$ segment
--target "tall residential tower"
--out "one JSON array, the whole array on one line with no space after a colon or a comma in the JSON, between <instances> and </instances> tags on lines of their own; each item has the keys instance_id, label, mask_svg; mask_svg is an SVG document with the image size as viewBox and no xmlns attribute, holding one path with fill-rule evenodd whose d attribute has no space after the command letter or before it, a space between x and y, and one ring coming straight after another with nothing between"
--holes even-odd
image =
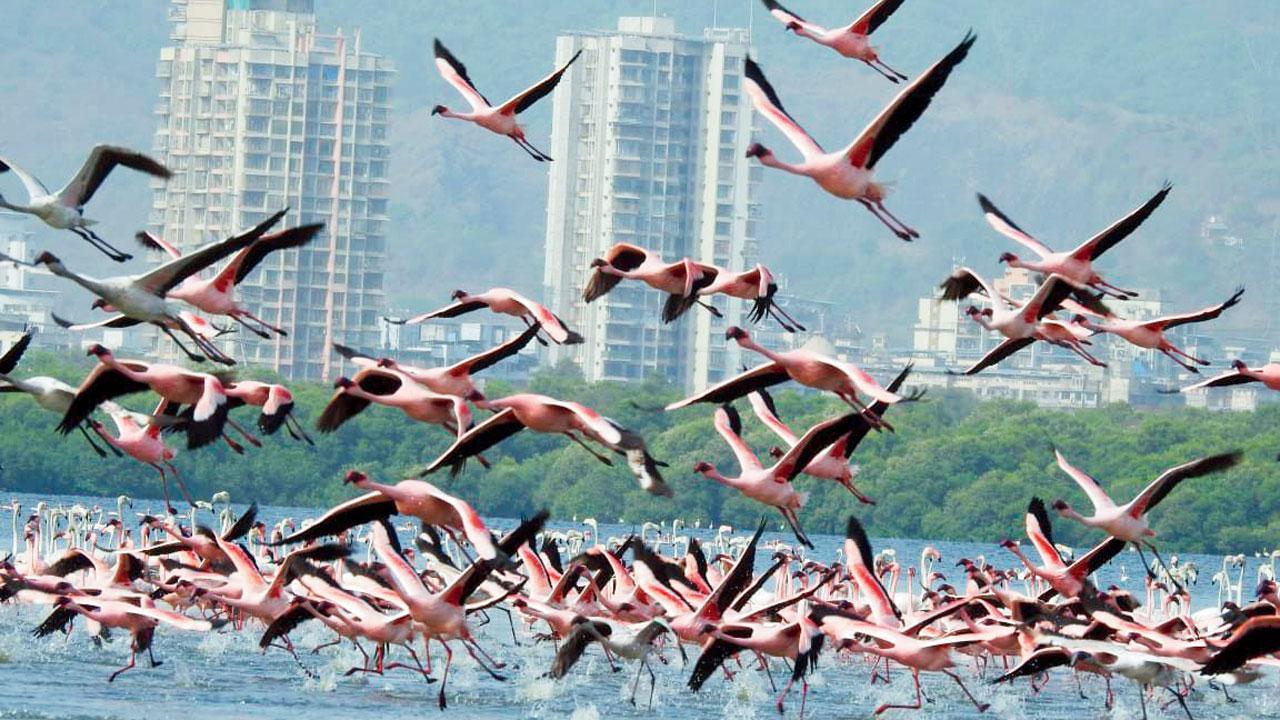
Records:
<instances>
[{"instance_id":1,"label":"tall residential tower","mask_svg":"<svg viewBox=\"0 0 1280 720\"><path fill-rule=\"evenodd\" d=\"M189 249L250 226L286 206L291 209L283 224L326 223L326 230L306 248L271 254L237 291L255 315L288 331L288 336L262 340L245 331L235 334L235 355L248 363L269 366L291 379L325 380L340 369L329 347L335 340L358 347L375 347L379 337L378 319L385 306L385 253L387 228L389 91L394 72L388 60L363 48L360 34L319 34L311 0L170 0L171 46L162 49L157 73L163 85L156 111L155 153L176 175L156 188L150 229L182 249Z\"/></svg>"},{"instance_id":2,"label":"tall residential tower","mask_svg":"<svg viewBox=\"0 0 1280 720\"><path fill-rule=\"evenodd\" d=\"M750 35L743 29L709 29L701 37L678 36L671 19L623 17L616 32L576 32L558 37L556 64L563 63L581 49L582 55L555 91L548 201L544 277L546 301L586 338L584 344L551 348L552 363L568 358L580 365L587 380L633 380L656 374L689 388L701 387L738 370L740 349L724 340L724 328L738 323L744 310L740 301L716 300L724 320L696 307L672 325L661 324L662 296L638 283L622 282L610 294L587 305L580 299L592 262L616 242L631 243L662 254L668 261L688 256L737 271L756 263L756 188L761 170L744 158L752 132L752 113L741 80Z\"/></svg>"}]
</instances>

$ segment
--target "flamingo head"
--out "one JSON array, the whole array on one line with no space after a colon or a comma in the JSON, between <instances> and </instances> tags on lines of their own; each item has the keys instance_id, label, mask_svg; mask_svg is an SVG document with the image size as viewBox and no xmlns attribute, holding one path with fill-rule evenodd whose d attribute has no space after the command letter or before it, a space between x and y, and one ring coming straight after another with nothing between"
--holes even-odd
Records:
<instances>
[{"instance_id":1,"label":"flamingo head","mask_svg":"<svg viewBox=\"0 0 1280 720\"><path fill-rule=\"evenodd\" d=\"M1060 514L1070 510L1070 505L1064 500L1058 499L1053 502L1051 507Z\"/></svg>"},{"instance_id":2,"label":"flamingo head","mask_svg":"<svg viewBox=\"0 0 1280 720\"><path fill-rule=\"evenodd\" d=\"M382 358L377 361L377 366L383 368L394 368L396 365L396 361L390 358Z\"/></svg>"},{"instance_id":3,"label":"flamingo head","mask_svg":"<svg viewBox=\"0 0 1280 720\"><path fill-rule=\"evenodd\" d=\"M774 446L769 449L769 455L774 458L777 459L781 458L785 453L779 446Z\"/></svg>"},{"instance_id":4,"label":"flamingo head","mask_svg":"<svg viewBox=\"0 0 1280 720\"><path fill-rule=\"evenodd\" d=\"M86 355L92 355L101 358L109 357L112 353L105 346L96 343L88 348Z\"/></svg>"},{"instance_id":5,"label":"flamingo head","mask_svg":"<svg viewBox=\"0 0 1280 720\"><path fill-rule=\"evenodd\" d=\"M756 142L753 142L746 151L745 156L749 158L753 157L757 158L761 158L772 155L772 151L760 143Z\"/></svg>"},{"instance_id":6,"label":"flamingo head","mask_svg":"<svg viewBox=\"0 0 1280 720\"><path fill-rule=\"evenodd\" d=\"M335 382L334 387L338 389L348 389L354 386L354 383L351 379L344 376L345 377L339 377Z\"/></svg>"},{"instance_id":7,"label":"flamingo head","mask_svg":"<svg viewBox=\"0 0 1280 720\"><path fill-rule=\"evenodd\" d=\"M435 105L431 112L432 116L448 112L449 109L444 105Z\"/></svg>"},{"instance_id":8,"label":"flamingo head","mask_svg":"<svg viewBox=\"0 0 1280 720\"><path fill-rule=\"evenodd\" d=\"M347 473L343 480L344 484L353 484L358 486L363 483L368 481L368 476L361 472L352 470Z\"/></svg>"},{"instance_id":9,"label":"flamingo head","mask_svg":"<svg viewBox=\"0 0 1280 720\"><path fill-rule=\"evenodd\" d=\"M33 264L42 264L48 266L56 264L61 264L61 260L50 252L44 251L39 254L33 261Z\"/></svg>"},{"instance_id":10,"label":"flamingo head","mask_svg":"<svg viewBox=\"0 0 1280 720\"><path fill-rule=\"evenodd\" d=\"M451 299L455 300L455 301L464 299L467 295L466 291L459 289L455 289L451 295Z\"/></svg>"},{"instance_id":11,"label":"flamingo head","mask_svg":"<svg viewBox=\"0 0 1280 720\"><path fill-rule=\"evenodd\" d=\"M1011 252L1003 252L999 257L998 262L1003 263L1012 263L1018 261L1019 259L1017 255Z\"/></svg>"},{"instance_id":12,"label":"flamingo head","mask_svg":"<svg viewBox=\"0 0 1280 720\"><path fill-rule=\"evenodd\" d=\"M704 474L714 470L714 466L709 463L704 461L700 461L694 465L694 472Z\"/></svg>"},{"instance_id":13,"label":"flamingo head","mask_svg":"<svg viewBox=\"0 0 1280 720\"><path fill-rule=\"evenodd\" d=\"M725 335L726 340L733 340L741 343L750 339L750 334L745 330L737 326L731 326L726 330Z\"/></svg>"},{"instance_id":14,"label":"flamingo head","mask_svg":"<svg viewBox=\"0 0 1280 720\"><path fill-rule=\"evenodd\" d=\"M1242 360L1238 359L1234 359L1231 364L1232 368L1236 370L1243 370L1247 369L1247 365Z\"/></svg>"},{"instance_id":15,"label":"flamingo head","mask_svg":"<svg viewBox=\"0 0 1280 720\"><path fill-rule=\"evenodd\" d=\"M999 544L1003 547L1010 550L1013 550L1019 547L1018 543L1011 539L1006 538Z\"/></svg>"},{"instance_id":16,"label":"flamingo head","mask_svg":"<svg viewBox=\"0 0 1280 720\"><path fill-rule=\"evenodd\" d=\"M595 258L590 262L590 267L595 268L603 267L609 264L607 261L602 258Z\"/></svg>"},{"instance_id":17,"label":"flamingo head","mask_svg":"<svg viewBox=\"0 0 1280 720\"><path fill-rule=\"evenodd\" d=\"M95 299L91 305L91 309L95 310L100 309L106 310L109 309L109 305L106 300L99 298Z\"/></svg>"}]
</instances>

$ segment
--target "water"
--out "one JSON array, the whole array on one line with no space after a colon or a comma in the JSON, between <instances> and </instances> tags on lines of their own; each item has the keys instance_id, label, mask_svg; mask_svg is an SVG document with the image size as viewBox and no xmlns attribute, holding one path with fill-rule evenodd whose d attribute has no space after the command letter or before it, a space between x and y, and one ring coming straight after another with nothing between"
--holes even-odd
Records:
<instances>
[{"instance_id":1,"label":"water","mask_svg":"<svg viewBox=\"0 0 1280 720\"><path fill-rule=\"evenodd\" d=\"M302 717L421 718L423 713L436 714L436 689L416 676L396 670L383 677L342 677L348 668L362 664L362 656L349 644L310 654L306 650L331 638L318 624L303 625L293 636L310 676L283 651L260 652L257 629L194 634L163 628L156 633L155 652L161 667L140 666L108 685L105 677L128 660L128 636L120 632L99 648L78 629L68 638L33 639L29 632L48 612L47 607L0 606L0 718L137 718L144 703L146 716L265 720ZM461 651L456 653L447 688L448 716L480 719L547 718L585 720L608 718L777 718L770 683L763 673L747 668L730 683L717 675L695 696L684 687L692 666L683 668L673 647L664 652L670 664L652 663L657 678L652 710L647 707L649 676L641 678L637 708L628 703L634 665L613 674L598 649L591 649L569 677L557 682L542 677L554 655L550 643L533 644L528 631L518 625L519 645L514 644L504 615L495 612L494 622L478 630L481 644L506 664L507 682L494 682ZM986 686L966 658L958 668L972 692L992 707L985 717L1077 718L1106 716L1102 679L1084 676L1085 700L1078 696L1069 672L1056 671L1044 692L1033 696L1024 680L1010 686ZM828 651L811 677L806 717L866 717L882 702L911 702L914 696L909 674L895 667L892 685L869 685L869 665L860 658L841 659ZM1239 703L1230 705L1222 694L1199 681L1189 707L1197 718L1275 717L1280 714L1276 676L1269 675L1253 685L1230 690ZM979 717L951 680L939 673L922 677L929 717ZM962 579L955 559L983 555L998 567L1012 567L1012 556L994 544L934 543L944 556L937 568L955 583ZM1100 573L1100 585L1117 583L1144 599L1141 562L1128 551ZM1199 582L1191 588L1195 609L1216 604L1219 590L1208 579L1223 566L1220 556L1185 555L1201 569ZM1139 718L1137 691L1127 680L1115 679L1116 718ZM902 564L916 564L925 543L915 540L873 540L876 551L891 547ZM269 524L286 516L300 519L317 514L310 509L263 507L259 516ZM815 559L830 560L837 553L843 538L813 535ZM114 498L59 497L53 502L115 508ZM1164 712L1157 707L1171 696L1163 692L1149 707L1152 717L1185 717L1176 703ZM1246 599L1254 584L1260 560L1249 557L1244 576ZM11 532L10 513L0 513L0 548L6 549ZM801 695L797 687L786 703L787 717L797 717ZM601 525L600 536L625 535L635 528ZM138 501L134 511L159 510L158 501ZM772 671L775 681L785 682L787 671L778 663ZM41 497L16 495L26 511ZM994 659L985 677L994 677L1002 663ZM495 528L511 528L513 520L494 520ZM690 529L687 533L705 539L714 533ZM765 541L787 541L786 536L765 534ZM698 650L688 647L691 665ZM904 716L904 711L890 711L887 717Z\"/></svg>"}]
</instances>

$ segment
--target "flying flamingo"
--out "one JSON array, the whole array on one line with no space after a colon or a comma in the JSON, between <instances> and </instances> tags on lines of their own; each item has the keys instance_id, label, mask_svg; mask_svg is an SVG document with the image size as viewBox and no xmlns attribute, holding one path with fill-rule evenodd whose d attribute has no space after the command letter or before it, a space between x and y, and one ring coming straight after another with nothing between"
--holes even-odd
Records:
<instances>
[{"instance_id":1,"label":"flying flamingo","mask_svg":"<svg viewBox=\"0 0 1280 720\"><path fill-rule=\"evenodd\" d=\"M563 434L586 449L605 465L612 465L612 461L586 444L584 436L625 457L641 488L653 495L671 496L672 492L660 475L659 464L649 453L642 438L592 409L575 402L558 400L542 395L524 393L476 403L479 407L496 411L494 415L464 433L422 472L422 476L433 473L446 466L452 467L454 473L459 472L466 459L478 454L526 428L541 433Z\"/></svg>"},{"instance_id":2,"label":"flying flamingo","mask_svg":"<svg viewBox=\"0 0 1280 720\"><path fill-rule=\"evenodd\" d=\"M1181 393L1203 388L1221 387L1259 382L1271 390L1280 390L1280 363L1272 362L1257 368L1251 368L1242 361L1237 359L1232 362L1233 370L1181 389Z\"/></svg>"},{"instance_id":3,"label":"flying flamingo","mask_svg":"<svg viewBox=\"0 0 1280 720\"><path fill-rule=\"evenodd\" d=\"M870 35L900 7L904 0L880 0L849 25L830 29L805 20L783 6L775 0L763 0L764 5L772 15L798 36L808 38L819 44L830 48L842 56L861 61L895 84L908 77L890 67L880 59L878 51L870 43Z\"/></svg>"},{"instance_id":4,"label":"flying flamingo","mask_svg":"<svg viewBox=\"0 0 1280 720\"><path fill-rule=\"evenodd\" d=\"M887 194L886 187L870 179L878 161L923 114L952 71L966 56L976 37L970 32L958 46L901 91L895 98L848 146L834 153L826 153L785 110L776 92L756 63L748 57L745 66L746 88L754 107L781 131L803 155L802 163L793 164L778 160L771 150L759 143L753 143L747 151L747 157L756 157L763 165L809 177L827 192L839 198L856 200L901 239L907 241L919 236L918 232L902 223L885 208L883 201Z\"/></svg>"},{"instance_id":5,"label":"flying flamingo","mask_svg":"<svg viewBox=\"0 0 1280 720\"><path fill-rule=\"evenodd\" d=\"M1025 521L1026 533L1044 565L1036 566L1023 554L1017 543L1007 539L1001 544L1014 553L1030 572L1047 583L1057 593L1068 599L1077 598L1086 586L1087 577L1124 549L1125 541L1117 538L1109 539L1101 551L1088 553L1089 562L1065 563L1053 540L1051 524L1043 500L1034 496L1029 504Z\"/></svg>"},{"instance_id":6,"label":"flying flamingo","mask_svg":"<svg viewBox=\"0 0 1280 720\"><path fill-rule=\"evenodd\" d=\"M220 438L227 419L227 398L222 384L217 377L172 365L148 363L136 360L119 360L104 346L97 344L90 347L87 354L96 356L99 363L83 380L57 429L64 435L85 422L96 407L104 402L128 394L149 390L174 403L195 406L190 419L185 424L189 450L201 447Z\"/></svg>"},{"instance_id":7,"label":"flying flamingo","mask_svg":"<svg viewBox=\"0 0 1280 720\"><path fill-rule=\"evenodd\" d=\"M1185 314L1160 317L1145 321L1120 319L1113 317L1097 322L1083 315L1077 316L1076 321L1085 328L1098 332L1111 333L1140 348L1157 350L1191 373L1199 373L1198 368L1179 358L1179 356L1199 365L1210 365L1209 361L1194 357L1172 343L1165 334L1167 330L1183 325L1216 319L1226 310L1238 304L1244 292L1244 288L1238 288L1232 296L1222 303Z\"/></svg>"},{"instance_id":8,"label":"flying flamingo","mask_svg":"<svg viewBox=\"0 0 1280 720\"><path fill-rule=\"evenodd\" d=\"M544 306L508 288L497 287L475 295L469 294L462 290L455 290L452 294L453 304L406 319L383 318L388 322L395 324L419 324L435 318L454 318L486 307L493 312L519 318L528 325L537 325L557 344L578 344L584 341L581 335L567 328L561 319Z\"/></svg>"},{"instance_id":9,"label":"flying flamingo","mask_svg":"<svg viewBox=\"0 0 1280 720\"><path fill-rule=\"evenodd\" d=\"M1240 460L1240 453L1235 452L1198 458L1166 470L1126 504L1118 506L1102 488L1098 481L1086 473L1071 465L1059 451L1054 450L1058 466L1081 487L1093 505L1094 513L1090 516L1083 516L1062 499L1056 500L1052 506L1060 515L1073 519L1087 526L1102 530L1113 537L1133 544L1138 551L1150 577L1155 577L1143 553L1143 545L1151 549L1161 563L1167 567L1157 550L1148 538L1156 536L1150 528L1147 515L1183 480L1220 472L1235 466Z\"/></svg>"},{"instance_id":10,"label":"flying flamingo","mask_svg":"<svg viewBox=\"0 0 1280 720\"><path fill-rule=\"evenodd\" d=\"M315 445L293 413L296 405L292 394L284 385L248 380L238 380L225 386L224 390L229 400L229 410L244 405L261 408L256 426L267 435L275 434L283 425L293 438Z\"/></svg>"},{"instance_id":11,"label":"flying flamingo","mask_svg":"<svg viewBox=\"0 0 1280 720\"><path fill-rule=\"evenodd\" d=\"M209 244L194 252L142 273L100 279L70 271L56 256L48 252L41 253L31 264L4 257L0 259L30 266L43 265L53 274L71 280L97 296L93 307L108 307L121 314L101 322L83 325L75 325L57 318L59 324L70 329L85 329L95 327L124 327L144 323L154 324L167 334L191 360L198 362L206 358L226 364L234 364L234 360L189 326L180 314L178 302L166 299L166 294L185 280L218 261L250 245L280 219L284 210L247 231L219 242ZM185 334L193 341L204 356L193 353L172 333L175 329Z\"/></svg>"},{"instance_id":12,"label":"flying flamingo","mask_svg":"<svg viewBox=\"0 0 1280 720\"><path fill-rule=\"evenodd\" d=\"M534 324L520 334L495 347L445 367L425 368L403 365L391 358L376 359L340 344L334 344L334 350L343 357L362 368L384 368L408 377L431 392L458 397L475 402L485 399L471 374L480 372L521 351L537 334L539 327Z\"/></svg>"},{"instance_id":13,"label":"flying flamingo","mask_svg":"<svg viewBox=\"0 0 1280 720\"><path fill-rule=\"evenodd\" d=\"M270 324L257 317L234 297L235 288L272 252L300 247L314 239L325 227L321 222L287 229L283 231L263 235L235 255L220 272L207 279L192 277L166 293L166 297L183 301L208 314L227 316L260 337L269 338L271 333L286 335L286 331ZM162 250L175 259L182 258L182 253L169 243L147 232L140 232L137 236L140 242L149 248ZM245 320L252 320L256 327Z\"/></svg>"},{"instance_id":14,"label":"flying flamingo","mask_svg":"<svg viewBox=\"0 0 1280 720\"><path fill-rule=\"evenodd\" d=\"M763 265L757 264L754 268L740 272L735 272L713 266L715 274L711 283L699 291L700 296L711 296L720 294L753 302L748 316L752 323L758 323L767 315L773 317L786 332L806 331L806 328L789 315L777 302L775 298L778 289L778 285L772 273ZM705 306L719 318L719 312L711 305Z\"/></svg>"},{"instance_id":15,"label":"flying flamingo","mask_svg":"<svg viewBox=\"0 0 1280 720\"><path fill-rule=\"evenodd\" d=\"M849 363L828 356L806 345L794 350L778 352L767 349L755 342L746 330L731 326L726 332L726 338L736 341L741 347L752 350L768 358L770 362L758 366L697 394L665 406L668 411L703 402L726 403L753 392L791 379L805 386L834 393L847 403L861 411L868 422L875 428L892 428L858 399L858 393L864 394L874 401L892 405L902 400L900 396L883 388L866 372Z\"/></svg>"},{"instance_id":16,"label":"flying flamingo","mask_svg":"<svg viewBox=\"0 0 1280 720\"><path fill-rule=\"evenodd\" d=\"M411 419L430 424L441 425L451 432L460 435L473 424L471 411L463 398L435 393L420 385L402 373L382 367L367 367L358 371L352 378L340 377L335 383L336 390L317 421L317 427L321 433L333 432L372 403L398 409Z\"/></svg>"},{"instance_id":17,"label":"flying flamingo","mask_svg":"<svg viewBox=\"0 0 1280 720\"><path fill-rule=\"evenodd\" d=\"M1040 259L1033 261L1023 260L1014 253L1004 252L999 261L1013 268L1022 268L1047 275L1056 274L1079 286L1088 287L1120 299L1136 297L1138 293L1117 287L1105 281L1092 267L1092 263L1110 249L1133 233L1163 202L1172 186L1167 183L1152 198L1069 252L1056 252L1020 228L986 197L979 194L978 199L988 223L997 231L1034 252Z\"/></svg>"},{"instance_id":18,"label":"flying flamingo","mask_svg":"<svg viewBox=\"0 0 1280 720\"><path fill-rule=\"evenodd\" d=\"M349 471L342 482L368 492L331 508L313 524L271 543L277 545L309 542L328 535L337 535L357 525L399 514L414 517L428 524L462 532L483 559L490 560L497 558L496 547L491 533L483 521L470 505L457 497L444 492L432 484L418 480L403 480L393 485L374 482L366 474L356 471Z\"/></svg>"},{"instance_id":19,"label":"flying flamingo","mask_svg":"<svg viewBox=\"0 0 1280 720\"><path fill-rule=\"evenodd\" d=\"M174 451L166 445L161 434L165 426L174 419L169 415L171 402L162 398L151 416L133 413L111 403L104 404L117 428L117 435L113 436L96 420L90 421L95 432L107 443L137 461L150 466L159 472L166 506L171 514L175 512L169 500L166 469L173 476L188 503L195 506L191 496L176 469L171 462L175 455Z\"/></svg>"},{"instance_id":20,"label":"flying flamingo","mask_svg":"<svg viewBox=\"0 0 1280 720\"><path fill-rule=\"evenodd\" d=\"M653 288L668 295L662 314L663 321L668 323L676 319L695 303L702 304L718 316L719 312L697 298L699 293L716 281L718 271L715 267L686 258L669 264L658 255L637 246L625 243L617 243L608 250L603 258L595 258L591 264L593 271L583 293L583 302L590 303L608 293L623 279L639 280Z\"/></svg>"},{"instance_id":21,"label":"flying flamingo","mask_svg":"<svg viewBox=\"0 0 1280 720\"><path fill-rule=\"evenodd\" d=\"M20 392L30 396L35 403L43 409L55 413L61 417L67 412L76 393L76 389L64 382L53 377L41 376L18 378L11 376L32 339L33 333L28 331L0 357L0 393ZM94 451L101 457L105 457L106 453L93 439L87 430L92 427L87 421L76 426ZM108 446L118 457L123 454Z\"/></svg>"},{"instance_id":22,"label":"flying flamingo","mask_svg":"<svg viewBox=\"0 0 1280 720\"><path fill-rule=\"evenodd\" d=\"M856 470L849 465L846 450L851 435L845 435L828 447L802 469L804 474L825 479L834 480L865 504L874 504L874 501L859 491L853 483ZM748 396L756 416L792 449L798 442L800 438L779 418L772 397L763 389ZM740 436L740 431L736 429L741 420L736 420L737 412L730 404L723 407L729 415L730 424ZM769 452L776 460L786 455L782 449L775 447Z\"/></svg>"},{"instance_id":23,"label":"flying flamingo","mask_svg":"<svg viewBox=\"0 0 1280 720\"><path fill-rule=\"evenodd\" d=\"M133 257L114 248L89 228L97 222L84 216L84 208L113 169L118 165L130 168L158 178L167 179L173 174L160 163L146 155L130 149L111 145L97 145L92 150L77 174L59 191L51 192L34 176L6 159L0 158L0 173L12 171L23 184L28 196L27 205L11 203L0 195L0 207L13 211L38 217L47 225L56 229L70 229L91 245L119 263Z\"/></svg>"},{"instance_id":24,"label":"flying flamingo","mask_svg":"<svg viewBox=\"0 0 1280 720\"><path fill-rule=\"evenodd\" d=\"M942 300L959 301L979 291L989 299L990 306L981 310L974 306L969 306L966 311L967 316L987 330L1000 332L1007 339L965 371L964 375L972 375L1005 359L1020 350L1045 337L1045 332L1039 327L1041 322L1059 307L1071 292L1073 286L1059 276L1053 275L1040 284L1035 293L1019 306L1004 296L989 282L968 267L961 267L955 271L941 284Z\"/></svg>"},{"instance_id":25,"label":"flying flamingo","mask_svg":"<svg viewBox=\"0 0 1280 720\"><path fill-rule=\"evenodd\" d=\"M858 422L864 422L858 412L850 413L815 425L786 453L770 467L765 467L741 438L741 426L736 411L731 414L725 406L716 410L714 418L715 429L729 446L739 464L739 475L735 477L724 476L712 463L698 462L693 470L714 481L737 490L745 496L763 504L777 509L788 523L798 541L812 549L813 545L801 527L797 513L805 504L809 493L795 491L792 482L820 453L850 431Z\"/></svg>"},{"instance_id":26,"label":"flying flamingo","mask_svg":"<svg viewBox=\"0 0 1280 720\"><path fill-rule=\"evenodd\" d=\"M498 106L492 106L486 97L477 90L468 75L466 67L436 38L434 44L435 63L441 76L465 98L471 107L471 112L456 112L443 105L436 105L432 110L432 114L472 122L492 132L509 137L535 160L551 162L552 158L530 144L515 117L550 93L556 86L567 69L581 53L581 49L562 66L542 80Z\"/></svg>"}]
</instances>

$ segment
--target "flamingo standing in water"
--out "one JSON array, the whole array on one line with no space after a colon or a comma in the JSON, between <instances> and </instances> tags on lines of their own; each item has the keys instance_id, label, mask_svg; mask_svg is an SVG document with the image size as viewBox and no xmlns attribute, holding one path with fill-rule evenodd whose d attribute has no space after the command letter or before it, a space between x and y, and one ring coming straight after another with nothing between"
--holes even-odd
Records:
<instances>
[{"instance_id":1,"label":"flamingo standing in water","mask_svg":"<svg viewBox=\"0 0 1280 720\"><path fill-rule=\"evenodd\" d=\"M116 166L128 167L154 177L168 179L173 173L159 162L142 153L126 148L108 145L97 145L92 150L77 174L59 191L51 192L33 175L4 158L0 158L0 173L12 171L23 184L28 196L26 205L11 203L0 195L0 207L13 211L38 217L47 225L56 229L69 229L100 251L117 262L129 260L132 256L113 247L88 228L97 222L84 216L84 205L89 201Z\"/></svg>"},{"instance_id":2,"label":"flamingo standing in water","mask_svg":"<svg viewBox=\"0 0 1280 720\"><path fill-rule=\"evenodd\" d=\"M166 470L172 475L187 502L194 506L192 498L176 469L171 462L176 453L167 446L161 434L165 426L175 419L169 415L171 402L162 398L151 416L131 412L112 403L103 404L117 427L117 435L113 436L104 428L103 424L95 420L90 421L94 430L105 442L137 461L150 466L159 472L162 485L165 506L172 515L175 511L169 499Z\"/></svg>"},{"instance_id":3,"label":"flamingo standing in water","mask_svg":"<svg viewBox=\"0 0 1280 720\"><path fill-rule=\"evenodd\" d=\"M257 317L234 297L235 288L272 252L300 247L314 239L325 227L321 222L288 229L280 232L263 235L235 255L220 272L208 279L190 278L166 293L166 297L183 301L208 314L227 316L260 337L269 338L271 333L287 335L286 331ZM163 250L173 259L181 259L182 253L169 243L147 232L139 232L137 239L148 248ZM253 321L251 326L245 319Z\"/></svg>"},{"instance_id":4,"label":"flamingo standing in water","mask_svg":"<svg viewBox=\"0 0 1280 720\"><path fill-rule=\"evenodd\" d=\"M1236 465L1241 457L1239 451L1199 458L1166 470L1126 504L1117 506L1096 479L1069 463L1059 451L1055 450L1055 458L1059 467L1080 486L1093 504L1094 512L1092 516L1083 516L1062 499L1056 500L1052 506L1060 515L1073 519L1087 526L1102 530L1113 537L1133 544L1138 551L1150 577L1155 577L1143 553L1143 545L1151 549L1163 566L1168 567L1150 540L1156 534L1150 528L1147 516L1176 486L1184 480L1224 471Z\"/></svg>"},{"instance_id":5,"label":"flamingo standing in water","mask_svg":"<svg viewBox=\"0 0 1280 720\"><path fill-rule=\"evenodd\" d=\"M388 322L395 324L419 324L435 318L454 318L487 307L490 311L519 318L528 325L537 325L557 344L578 344L584 341L581 335L567 328L561 319L544 306L508 288L498 287L473 295L459 289L452 293L453 304L406 319L383 318Z\"/></svg>"},{"instance_id":6,"label":"flamingo standing in water","mask_svg":"<svg viewBox=\"0 0 1280 720\"><path fill-rule=\"evenodd\" d=\"M1157 350L1191 373L1200 373L1197 367L1183 360L1179 356L1199 365L1210 365L1209 361L1190 355L1170 341L1165 334L1168 330L1182 325L1202 322L1218 318L1226 310L1238 304L1244 292L1240 287L1232 296L1222 303L1186 314L1159 317L1145 321L1120 319L1113 316L1097 322L1081 314L1075 318L1080 325L1093 331L1111 333L1140 348Z\"/></svg>"},{"instance_id":7,"label":"flamingo standing in water","mask_svg":"<svg viewBox=\"0 0 1280 720\"><path fill-rule=\"evenodd\" d=\"M563 434L586 449L605 465L612 465L612 461L586 444L582 437L588 438L625 457L641 488L654 495L671 496L672 492L658 471L659 463L650 455L642 438L592 409L575 402L557 400L548 396L526 393L476 403L478 407L497 411L494 415L463 434L420 474L425 476L449 465L455 474L460 471L467 458L472 457L526 428L543 433Z\"/></svg>"},{"instance_id":8,"label":"flamingo standing in water","mask_svg":"<svg viewBox=\"0 0 1280 720\"><path fill-rule=\"evenodd\" d=\"M918 232L902 223L885 208L883 201L888 191L883 185L872 180L872 174L878 161L919 118L945 83L951 72L966 56L976 37L970 32L959 45L900 92L847 147L829 154L787 113L774 89L756 63L748 57L745 66L745 84L753 106L782 132L803 155L801 163L792 164L777 159L771 150L759 143L753 143L747 150L747 156L758 158L763 165L810 178L826 191L839 198L856 200L902 240L909 241L919 236Z\"/></svg>"},{"instance_id":9,"label":"flamingo standing in water","mask_svg":"<svg viewBox=\"0 0 1280 720\"><path fill-rule=\"evenodd\" d=\"M726 338L736 341L741 347L752 350L768 358L769 362L751 369L702 392L668 405L666 410L672 410L703 402L726 403L753 392L791 379L805 386L834 393L843 400L859 410L874 428L892 428L858 399L859 393L890 406L903 398L883 388L866 372L849 363L830 357L808 345L794 350L778 352L767 349L755 342L747 331L738 327L730 327L726 332Z\"/></svg>"},{"instance_id":10,"label":"flamingo standing in water","mask_svg":"<svg viewBox=\"0 0 1280 720\"><path fill-rule=\"evenodd\" d=\"M808 38L819 44L830 48L842 56L861 61L895 84L908 77L892 68L880 59L877 49L870 44L870 35L900 7L904 0L880 0L849 25L830 29L805 20L774 0L762 0L769 13L798 36Z\"/></svg>"},{"instance_id":11,"label":"flamingo standing in water","mask_svg":"<svg viewBox=\"0 0 1280 720\"><path fill-rule=\"evenodd\" d=\"M436 38L434 44L435 63L442 77L460 93L471 106L471 112L456 112L443 105L436 105L432 110L432 114L472 122L492 132L509 137L538 162L551 161L551 157L531 145L517 121L516 116L550 93L556 86L567 69L581 53L581 49L566 63L542 80L498 106L492 106L486 97L477 90L468 75L466 67Z\"/></svg>"},{"instance_id":12,"label":"flamingo standing in water","mask_svg":"<svg viewBox=\"0 0 1280 720\"><path fill-rule=\"evenodd\" d=\"M668 295L662 314L663 321L668 323L676 319L695 303L702 304L718 315L718 311L698 299L698 294L715 282L719 270L713 266L687 258L668 264L658 255L637 246L625 243L617 243L608 250L603 258L595 258L591 264L593 271L583 293L583 302L590 303L608 293L624 278L638 280Z\"/></svg>"},{"instance_id":13,"label":"flamingo standing in water","mask_svg":"<svg viewBox=\"0 0 1280 720\"><path fill-rule=\"evenodd\" d=\"M1136 297L1138 293L1117 287L1105 281L1091 266L1099 257L1134 232L1163 202L1172 186L1167 183L1152 198L1072 250L1065 252L1056 252L1020 228L986 197L979 194L978 199L988 223L998 232L1028 248L1038 256L1039 260L1027 261L1010 252L1003 253L999 259L1010 267L1021 268L1048 275L1057 274L1077 285L1091 288L1120 299Z\"/></svg>"}]
</instances>

